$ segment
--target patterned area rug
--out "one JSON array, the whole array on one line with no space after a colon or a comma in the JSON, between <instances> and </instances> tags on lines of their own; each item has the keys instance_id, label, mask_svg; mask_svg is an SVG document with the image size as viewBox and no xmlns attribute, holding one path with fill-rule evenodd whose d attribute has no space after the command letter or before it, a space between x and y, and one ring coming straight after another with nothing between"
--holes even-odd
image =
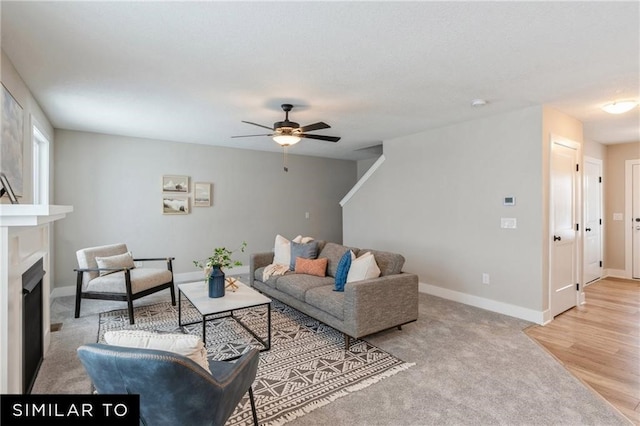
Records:
<instances>
[{"instance_id":1,"label":"patterned area rug","mask_svg":"<svg viewBox=\"0 0 640 426\"><path fill-rule=\"evenodd\" d=\"M271 350L261 353L257 377L253 386L259 423L263 425L280 425L299 417L338 398L371 385L384 378L395 374L413 365L404 362L362 340L353 341L350 351L344 351L344 338L340 332L274 299L271 310L272 328ZM136 324L130 326L126 309L117 310L100 314L98 342L104 342L103 335L107 330L138 329L171 332L183 332L202 336L202 324L195 324L183 327L178 327L178 309L167 302L135 308ZM261 344L232 318L216 318L207 323L207 350L211 359L225 359L242 353L250 346L261 348ZM266 340L267 308L263 307L234 311L234 315L240 319L262 338ZM252 425L248 396L243 400L229 420L226 425ZM199 321L201 317L188 301L182 301L183 323Z\"/></svg>"}]
</instances>

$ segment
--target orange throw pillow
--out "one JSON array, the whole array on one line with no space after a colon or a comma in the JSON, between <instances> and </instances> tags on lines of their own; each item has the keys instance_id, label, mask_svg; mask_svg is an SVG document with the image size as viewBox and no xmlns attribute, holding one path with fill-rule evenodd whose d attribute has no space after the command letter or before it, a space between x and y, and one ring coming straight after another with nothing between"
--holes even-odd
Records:
<instances>
[{"instance_id":1,"label":"orange throw pillow","mask_svg":"<svg viewBox=\"0 0 640 426\"><path fill-rule=\"evenodd\" d=\"M295 264L295 273L305 274L317 276L322 277L326 277L326 271L328 262L328 258L312 259L308 259L297 256Z\"/></svg>"}]
</instances>

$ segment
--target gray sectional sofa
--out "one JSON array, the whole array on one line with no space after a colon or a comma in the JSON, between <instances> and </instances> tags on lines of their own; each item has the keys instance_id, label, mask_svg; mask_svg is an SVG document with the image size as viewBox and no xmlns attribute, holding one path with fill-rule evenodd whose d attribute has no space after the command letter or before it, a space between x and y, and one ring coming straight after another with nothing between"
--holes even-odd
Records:
<instances>
[{"instance_id":1,"label":"gray sectional sofa","mask_svg":"<svg viewBox=\"0 0 640 426\"><path fill-rule=\"evenodd\" d=\"M369 249L360 249L318 240L318 258L328 258L327 277L322 277L295 273L291 271L283 275L269 277L266 282L262 281L264 268L273 262L274 252L254 253L250 258L250 286L342 332L345 338L345 348L350 348L350 338L358 338L387 329L400 326L418 320L418 277L414 274L401 272L405 258L399 254ZM335 276L338 263L343 254L351 249L356 256L369 251L373 254L381 272L378 278L351 282L346 284L343 292L334 291Z\"/></svg>"}]
</instances>

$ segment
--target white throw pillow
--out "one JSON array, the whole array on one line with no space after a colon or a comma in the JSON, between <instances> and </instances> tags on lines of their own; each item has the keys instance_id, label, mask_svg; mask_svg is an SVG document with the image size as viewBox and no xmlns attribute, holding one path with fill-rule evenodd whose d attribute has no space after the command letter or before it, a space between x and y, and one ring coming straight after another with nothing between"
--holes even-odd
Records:
<instances>
[{"instance_id":1,"label":"white throw pillow","mask_svg":"<svg viewBox=\"0 0 640 426\"><path fill-rule=\"evenodd\" d=\"M107 257L100 257L96 256L95 258L98 268L127 268L131 269L135 268L135 264L131 252L121 254ZM118 271L100 271L100 276L107 275Z\"/></svg>"},{"instance_id":2,"label":"white throw pillow","mask_svg":"<svg viewBox=\"0 0 640 426\"><path fill-rule=\"evenodd\" d=\"M352 260L350 268L347 277L347 283L351 282L364 280L379 277L381 272L372 253L367 251L366 253Z\"/></svg>"},{"instance_id":3,"label":"white throw pillow","mask_svg":"<svg viewBox=\"0 0 640 426\"><path fill-rule=\"evenodd\" d=\"M289 267L291 259L291 242L284 237L278 234L275 239L274 252L274 258L273 263L276 264L285 265ZM303 240L303 236L299 235L293 239L294 242L299 243Z\"/></svg>"},{"instance_id":4,"label":"white throw pillow","mask_svg":"<svg viewBox=\"0 0 640 426\"><path fill-rule=\"evenodd\" d=\"M179 354L191 359L203 368L210 373L206 349L201 339L197 335L184 334L158 333L142 330L119 330L117 331L109 331L104 334L104 339L107 344L117 346L162 350Z\"/></svg>"}]
</instances>

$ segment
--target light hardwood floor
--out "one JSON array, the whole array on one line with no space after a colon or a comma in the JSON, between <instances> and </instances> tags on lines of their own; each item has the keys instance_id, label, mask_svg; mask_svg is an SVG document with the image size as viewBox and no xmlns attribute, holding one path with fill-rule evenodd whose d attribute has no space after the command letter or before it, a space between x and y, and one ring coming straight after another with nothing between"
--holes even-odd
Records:
<instances>
[{"instance_id":1,"label":"light hardwood floor","mask_svg":"<svg viewBox=\"0 0 640 426\"><path fill-rule=\"evenodd\" d=\"M586 304L572 309L560 315L547 325L530 327L524 332L558 359L566 368L609 402L634 423L640 426L640 281L606 278L585 287Z\"/></svg>"}]
</instances>

